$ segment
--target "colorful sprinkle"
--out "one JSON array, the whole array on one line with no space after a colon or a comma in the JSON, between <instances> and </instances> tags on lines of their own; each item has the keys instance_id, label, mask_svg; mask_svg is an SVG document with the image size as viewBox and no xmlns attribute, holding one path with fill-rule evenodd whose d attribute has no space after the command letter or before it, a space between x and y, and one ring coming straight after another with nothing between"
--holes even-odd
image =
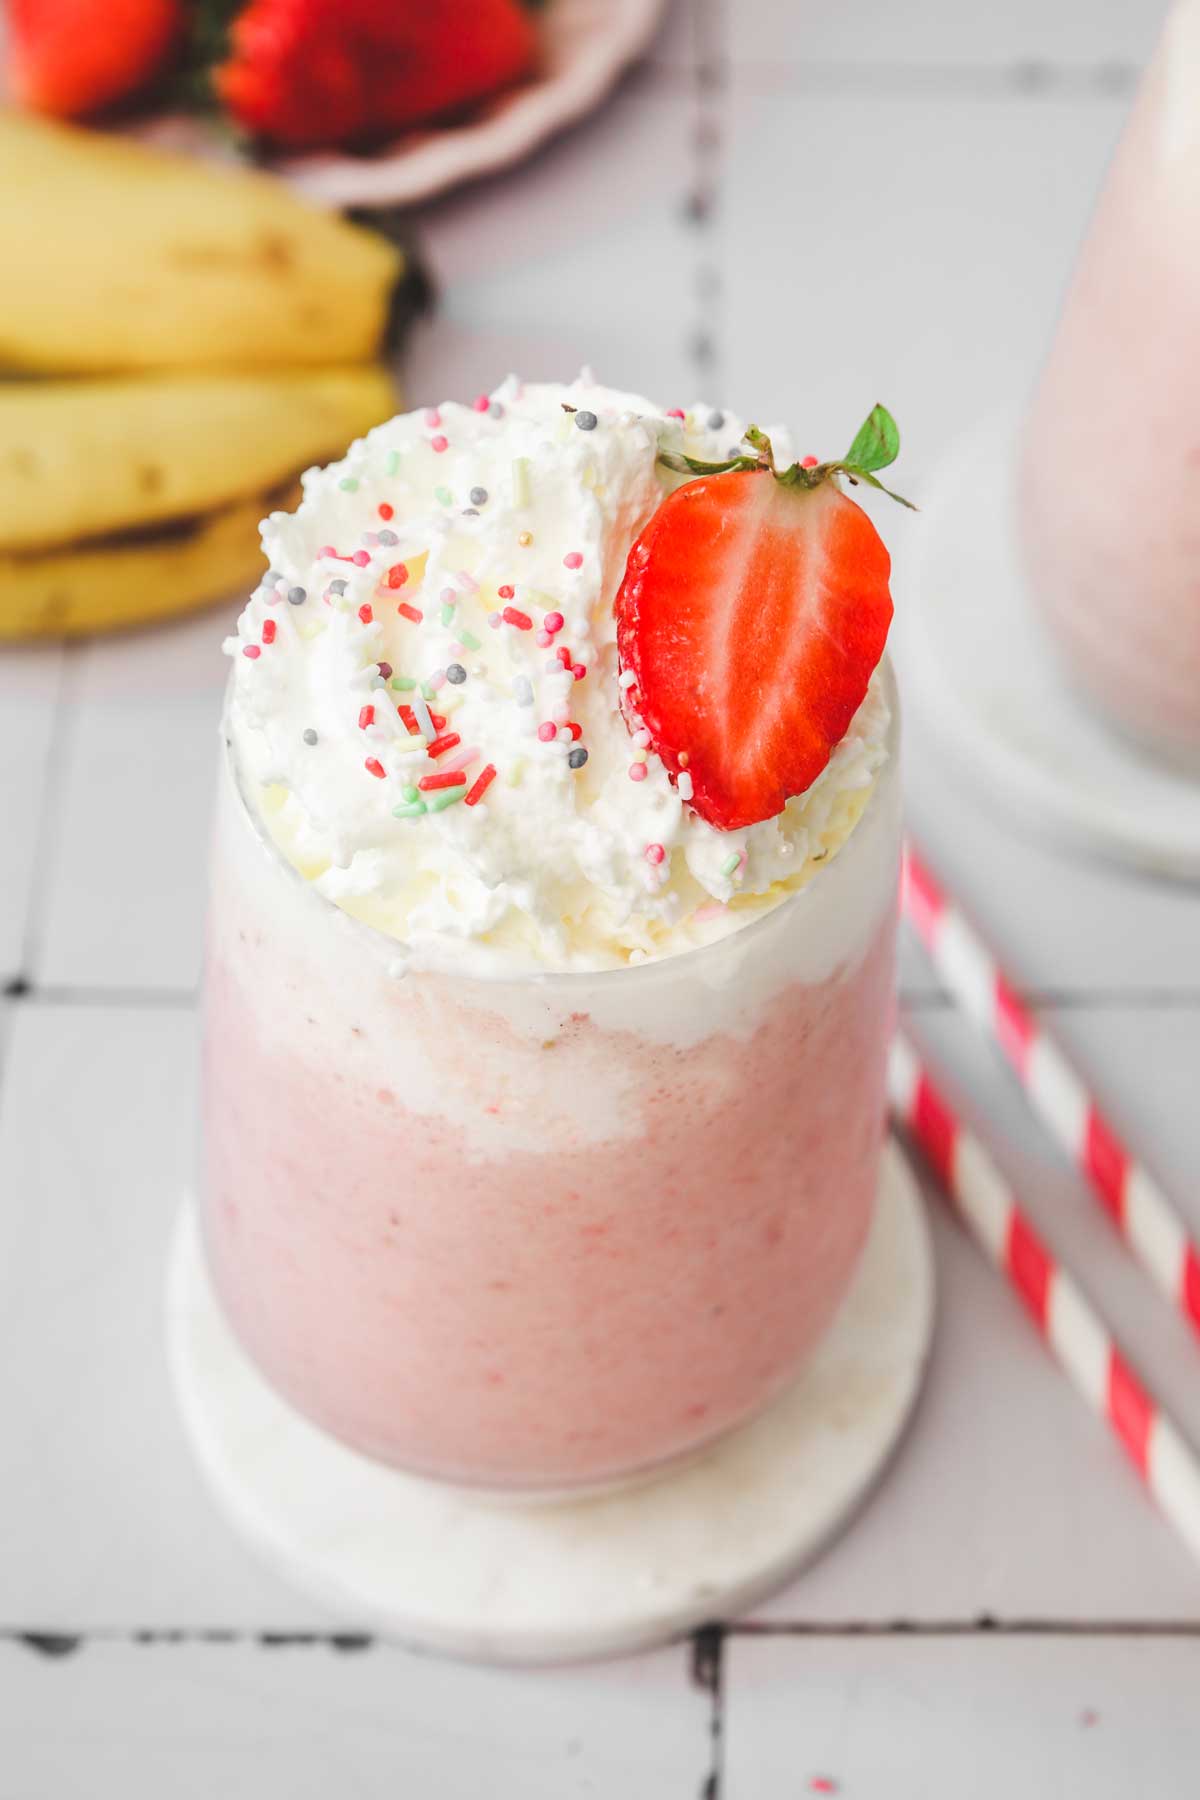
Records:
<instances>
[{"instance_id":1,"label":"colorful sprinkle","mask_svg":"<svg viewBox=\"0 0 1200 1800\"><path fill-rule=\"evenodd\" d=\"M460 630L459 635L460 640L469 650L478 651L481 647L480 641L472 634L464 630Z\"/></svg>"},{"instance_id":2,"label":"colorful sprinkle","mask_svg":"<svg viewBox=\"0 0 1200 1800\"><path fill-rule=\"evenodd\" d=\"M412 711L416 718L422 736L429 740L435 739L445 720L435 724L435 717L430 710L423 692L419 688L414 691L413 698Z\"/></svg>"},{"instance_id":3,"label":"colorful sprinkle","mask_svg":"<svg viewBox=\"0 0 1200 1800\"><path fill-rule=\"evenodd\" d=\"M453 602L444 602L440 611L440 616L441 624L445 627L451 626L453 622L455 609Z\"/></svg>"},{"instance_id":4,"label":"colorful sprinkle","mask_svg":"<svg viewBox=\"0 0 1200 1800\"><path fill-rule=\"evenodd\" d=\"M643 748L648 748L651 742L651 735L648 729L643 727L635 731L632 735L631 740L636 747Z\"/></svg>"},{"instance_id":5,"label":"colorful sprinkle","mask_svg":"<svg viewBox=\"0 0 1200 1800\"><path fill-rule=\"evenodd\" d=\"M453 496L448 488L439 485L434 489L435 497L439 503L445 506L450 506L453 500Z\"/></svg>"},{"instance_id":6,"label":"colorful sprinkle","mask_svg":"<svg viewBox=\"0 0 1200 1800\"><path fill-rule=\"evenodd\" d=\"M426 701L431 701L444 681L444 671L437 671L434 676L420 683L420 691Z\"/></svg>"},{"instance_id":7,"label":"colorful sprinkle","mask_svg":"<svg viewBox=\"0 0 1200 1800\"><path fill-rule=\"evenodd\" d=\"M469 497L472 506L478 508L487 504L489 497L488 489L480 486L470 488Z\"/></svg>"},{"instance_id":8,"label":"colorful sprinkle","mask_svg":"<svg viewBox=\"0 0 1200 1800\"><path fill-rule=\"evenodd\" d=\"M272 644L275 640L277 628L276 623L273 619L269 619L263 622L262 633L262 642L266 645Z\"/></svg>"},{"instance_id":9,"label":"colorful sprinkle","mask_svg":"<svg viewBox=\"0 0 1200 1800\"><path fill-rule=\"evenodd\" d=\"M636 684L636 676L633 671L626 669L618 676L618 686L623 690L627 691Z\"/></svg>"},{"instance_id":10,"label":"colorful sprinkle","mask_svg":"<svg viewBox=\"0 0 1200 1800\"><path fill-rule=\"evenodd\" d=\"M644 854L648 863L655 866L659 865L665 860L665 847L660 843L651 843L646 846Z\"/></svg>"},{"instance_id":11,"label":"colorful sprinkle","mask_svg":"<svg viewBox=\"0 0 1200 1800\"><path fill-rule=\"evenodd\" d=\"M641 782L647 778L648 770L645 762L635 762L630 765L628 770L629 778L635 782Z\"/></svg>"},{"instance_id":12,"label":"colorful sprinkle","mask_svg":"<svg viewBox=\"0 0 1200 1800\"><path fill-rule=\"evenodd\" d=\"M567 759L569 767L574 770L581 768L587 763L589 754L586 748L578 746L570 751Z\"/></svg>"},{"instance_id":13,"label":"colorful sprinkle","mask_svg":"<svg viewBox=\"0 0 1200 1800\"><path fill-rule=\"evenodd\" d=\"M373 620L373 610L370 604L364 602L358 609L358 616L361 622L365 624L370 624Z\"/></svg>"},{"instance_id":14,"label":"colorful sprinkle","mask_svg":"<svg viewBox=\"0 0 1200 1800\"><path fill-rule=\"evenodd\" d=\"M578 741L582 735L582 727L579 723L572 721L567 721L567 729L573 741Z\"/></svg>"},{"instance_id":15,"label":"colorful sprinkle","mask_svg":"<svg viewBox=\"0 0 1200 1800\"><path fill-rule=\"evenodd\" d=\"M489 763L482 770L464 798L465 804L469 806L476 805L496 776L497 771L494 765Z\"/></svg>"},{"instance_id":16,"label":"colorful sprinkle","mask_svg":"<svg viewBox=\"0 0 1200 1800\"><path fill-rule=\"evenodd\" d=\"M553 741L557 735L557 727L550 721L545 721L538 726L537 733L539 740L546 742Z\"/></svg>"},{"instance_id":17,"label":"colorful sprinkle","mask_svg":"<svg viewBox=\"0 0 1200 1800\"><path fill-rule=\"evenodd\" d=\"M377 510L379 518L386 522L391 521L394 516L394 509L391 504L385 502L379 504Z\"/></svg>"},{"instance_id":18,"label":"colorful sprinkle","mask_svg":"<svg viewBox=\"0 0 1200 1800\"><path fill-rule=\"evenodd\" d=\"M718 410L710 412L707 419L707 425L710 430L716 431L723 428L725 421L725 414Z\"/></svg>"},{"instance_id":19,"label":"colorful sprinkle","mask_svg":"<svg viewBox=\"0 0 1200 1800\"><path fill-rule=\"evenodd\" d=\"M376 664L378 676L385 681L391 678L393 672L392 665L384 660Z\"/></svg>"},{"instance_id":20,"label":"colorful sprinkle","mask_svg":"<svg viewBox=\"0 0 1200 1800\"><path fill-rule=\"evenodd\" d=\"M539 629L535 636L535 642L539 648L548 648L552 643L552 637L550 633L544 629Z\"/></svg>"},{"instance_id":21,"label":"colorful sprinkle","mask_svg":"<svg viewBox=\"0 0 1200 1800\"><path fill-rule=\"evenodd\" d=\"M375 717L375 709L373 705L367 704L360 709L358 720L359 728L364 730L373 725Z\"/></svg>"},{"instance_id":22,"label":"colorful sprinkle","mask_svg":"<svg viewBox=\"0 0 1200 1800\"><path fill-rule=\"evenodd\" d=\"M554 635L564 627L564 616L558 611L551 611L546 614L543 622L545 630Z\"/></svg>"},{"instance_id":23,"label":"colorful sprinkle","mask_svg":"<svg viewBox=\"0 0 1200 1800\"><path fill-rule=\"evenodd\" d=\"M566 554L563 558L563 566L570 570L576 570L582 566L583 560L582 552L572 551Z\"/></svg>"},{"instance_id":24,"label":"colorful sprinkle","mask_svg":"<svg viewBox=\"0 0 1200 1800\"><path fill-rule=\"evenodd\" d=\"M427 427L435 429L442 424L442 416L439 409L432 407L425 410L423 417Z\"/></svg>"},{"instance_id":25,"label":"colorful sprinkle","mask_svg":"<svg viewBox=\"0 0 1200 1800\"><path fill-rule=\"evenodd\" d=\"M439 433L434 436L430 441L431 447L434 452L440 454L445 452L449 447L449 440L443 435Z\"/></svg>"},{"instance_id":26,"label":"colorful sprinkle","mask_svg":"<svg viewBox=\"0 0 1200 1800\"><path fill-rule=\"evenodd\" d=\"M437 794L427 802L427 810L431 813L437 813L465 798L466 787L461 785L455 788L446 790Z\"/></svg>"},{"instance_id":27,"label":"colorful sprinkle","mask_svg":"<svg viewBox=\"0 0 1200 1800\"><path fill-rule=\"evenodd\" d=\"M461 569L456 572L456 578L465 592L472 593L478 592L479 584L471 574L466 569Z\"/></svg>"},{"instance_id":28,"label":"colorful sprinkle","mask_svg":"<svg viewBox=\"0 0 1200 1800\"><path fill-rule=\"evenodd\" d=\"M526 548L533 544L533 534L527 530L520 533L517 540L520 547Z\"/></svg>"},{"instance_id":29,"label":"colorful sprinkle","mask_svg":"<svg viewBox=\"0 0 1200 1800\"><path fill-rule=\"evenodd\" d=\"M344 578L337 578L329 583L329 592L339 597L344 596L348 583Z\"/></svg>"},{"instance_id":30,"label":"colorful sprinkle","mask_svg":"<svg viewBox=\"0 0 1200 1800\"><path fill-rule=\"evenodd\" d=\"M339 480L338 485L340 490L348 492L357 492L359 485L358 479L351 477L346 477Z\"/></svg>"},{"instance_id":31,"label":"colorful sprinkle","mask_svg":"<svg viewBox=\"0 0 1200 1800\"><path fill-rule=\"evenodd\" d=\"M424 815L428 809L425 803L420 799L397 806L391 810L396 818L409 818Z\"/></svg>"},{"instance_id":32,"label":"colorful sprinkle","mask_svg":"<svg viewBox=\"0 0 1200 1800\"><path fill-rule=\"evenodd\" d=\"M387 572L386 581L389 589L396 590L403 586L408 580L408 570L406 565L402 562L391 566Z\"/></svg>"},{"instance_id":33,"label":"colorful sprinkle","mask_svg":"<svg viewBox=\"0 0 1200 1800\"><path fill-rule=\"evenodd\" d=\"M475 412L483 414L488 412L490 404L489 396L485 394L480 394L473 400L473 408Z\"/></svg>"},{"instance_id":34,"label":"colorful sprinkle","mask_svg":"<svg viewBox=\"0 0 1200 1800\"><path fill-rule=\"evenodd\" d=\"M249 659L254 660L260 657L261 653L260 645L250 644L243 647L243 655Z\"/></svg>"},{"instance_id":35,"label":"colorful sprinkle","mask_svg":"<svg viewBox=\"0 0 1200 1800\"><path fill-rule=\"evenodd\" d=\"M497 589L498 597L505 600L512 600L515 596L515 587L509 583L501 586Z\"/></svg>"},{"instance_id":36,"label":"colorful sprinkle","mask_svg":"<svg viewBox=\"0 0 1200 1800\"><path fill-rule=\"evenodd\" d=\"M446 679L453 685L460 685L467 680L467 670L461 663L453 662L446 668Z\"/></svg>"},{"instance_id":37,"label":"colorful sprinkle","mask_svg":"<svg viewBox=\"0 0 1200 1800\"><path fill-rule=\"evenodd\" d=\"M585 678L587 671L586 665L580 663L576 663L571 666L571 672L575 680L579 681Z\"/></svg>"},{"instance_id":38,"label":"colorful sprinkle","mask_svg":"<svg viewBox=\"0 0 1200 1800\"><path fill-rule=\"evenodd\" d=\"M517 628L523 630L532 629L533 621L529 615L510 605L505 605L502 615L503 620Z\"/></svg>"},{"instance_id":39,"label":"colorful sprinkle","mask_svg":"<svg viewBox=\"0 0 1200 1800\"><path fill-rule=\"evenodd\" d=\"M394 547L399 541L398 535L393 531L389 530L385 530L375 535L375 541L380 545L389 548Z\"/></svg>"},{"instance_id":40,"label":"colorful sprinkle","mask_svg":"<svg viewBox=\"0 0 1200 1800\"><path fill-rule=\"evenodd\" d=\"M459 770L448 770L420 777L417 785L422 792L430 792L465 784L465 775Z\"/></svg>"},{"instance_id":41,"label":"colorful sprinkle","mask_svg":"<svg viewBox=\"0 0 1200 1800\"><path fill-rule=\"evenodd\" d=\"M721 865L720 872L723 877L731 877L738 869L742 859L742 852L735 852L730 854Z\"/></svg>"},{"instance_id":42,"label":"colorful sprinkle","mask_svg":"<svg viewBox=\"0 0 1200 1800\"><path fill-rule=\"evenodd\" d=\"M297 606L304 604L307 598L307 594L306 589L302 586L294 586L288 590L287 598L290 605Z\"/></svg>"},{"instance_id":43,"label":"colorful sprinkle","mask_svg":"<svg viewBox=\"0 0 1200 1800\"><path fill-rule=\"evenodd\" d=\"M388 453L385 462L385 474L389 477L393 477L398 473L400 465L400 455L398 451L394 450Z\"/></svg>"},{"instance_id":44,"label":"colorful sprinkle","mask_svg":"<svg viewBox=\"0 0 1200 1800\"><path fill-rule=\"evenodd\" d=\"M416 678L405 676L394 676L390 682L390 686L394 691L407 692L418 686Z\"/></svg>"},{"instance_id":45,"label":"colorful sprinkle","mask_svg":"<svg viewBox=\"0 0 1200 1800\"><path fill-rule=\"evenodd\" d=\"M575 412L574 421L577 428L583 431L588 432L595 430L598 424L598 417L594 412L585 409Z\"/></svg>"},{"instance_id":46,"label":"colorful sprinkle","mask_svg":"<svg viewBox=\"0 0 1200 1800\"><path fill-rule=\"evenodd\" d=\"M686 412L682 409L677 408L667 409L666 417L676 419L682 421L686 419Z\"/></svg>"},{"instance_id":47,"label":"colorful sprinkle","mask_svg":"<svg viewBox=\"0 0 1200 1800\"><path fill-rule=\"evenodd\" d=\"M422 623L424 615L422 611L409 603L400 601L397 606L397 612L414 623Z\"/></svg>"},{"instance_id":48,"label":"colorful sprinkle","mask_svg":"<svg viewBox=\"0 0 1200 1800\"><path fill-rule=\"evenodd\" d=\"M361 568L366 568L369 564L371 559L369 553L364 550L356 551L348 560L352 561L355 565Z\"/></svg>"},{"instance_id":49,"label":"colorful sprinkle","mask_svg":"<svg viewBox=\"0 0 1200 1800\"><path fill-rule=\"evenodd\" d=\"M305 729L302 734L303 741L306 745L313 746L318 742L318 735L315 729L310 727Z\"/></svg>"},{"instance_id":50,"label":"colorful sprinkle","mask_svg":"<svg viewBox=\"0 0 1200 1800\"><path fill-rule=\"evenodd\" d=\"M426 750L427 755L434 758L458 746L462 742L459 733L446 733L435 738L427 745Z\"/></svg>"},{"instance_id":51,"label":"colorful sprinkle","mask_svg":"<svg viewBox=\"0 0 1200 1800\"><path fill-rule=\"evenodd\" d=\"M376 758L372 757L366 760L364 765L367 771L375 777L384 780L386 772L382 764Z\"/></svg>"},{"instance_id":52,"label":"colorful sprinkle","mask_svg":"<svg viewBox=\"0 0 1200 1800\"><path fill-rule=\"evenodd\" d=\"M800 464L802 468L810 469L818 466L818 458L810 454L802 458Z\"/></svg>"}]
</instances>

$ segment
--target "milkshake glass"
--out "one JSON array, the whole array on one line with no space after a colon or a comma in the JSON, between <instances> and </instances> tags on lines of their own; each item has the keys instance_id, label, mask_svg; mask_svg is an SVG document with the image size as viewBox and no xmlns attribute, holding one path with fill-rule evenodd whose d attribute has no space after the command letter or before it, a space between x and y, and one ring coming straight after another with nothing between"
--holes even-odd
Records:
<instances>
[{"instance_id":1,"label":"milkshake glass","mask_svg":"<svg viewBox=\"0 0 1200 1800\"><path fill-rule=\"evenodd\" d=\"M1171 761L1200 772L1200 365L1195 342L1200 298L1200 0L1181 0L1168 19L1160 45L1145 77L1082 251L1027 427L1020 481L1020 522L1030 583L1072 679L1111 725Z\"/></svg>"},{"instance_id":2,"label":"milkshake glass","mask_svg":"<svg viewBox=\"0 0 1200 1800\"><path fill-rule=\"evenodd\" d=\"M897 700L886 664L820 780L777 818L728 835L698 820L659 770L642 769L613 697L619 685L606 643L614 569L654 499L655 453L606 390L567 391L611 422L608 446L593 451L552 398L537 400L533 434L558 431L534 476L542 493L567 455L585 459L541 519L519 491L518 534L505 522L446 526L448 569L491 531L502 572L521 550L545 546L544 582L560 567L562 635L593 673L565 680L580 727L528 731L524 691L548 668L536 715L563 686L528 624L487 613L486 556L449 601L465 697L450 724L529 760L519 788L489 787L494 810L410 818L412 803L382 809L386 759L410 756L409 741L375 735L401 660L436 640L428 563L408 615L366 603L340 578L325 612L285 574L248 608L236 640L217 812L205 990L203 1236L214 1289L242 1346L282 1397L339 1440L398 1469L493 1491L552 1494L608 1485L686 1456L755 1415L795 1376L845 1296L870 1227L882 1142L900 839ZM273 563L321 564L331 508L357 506L374 469L402 512L397 461L426 451L372 435L345 466L313 478L321 528L285 520L270 547ZM512 446L500 431L443 408L422 430L465 440L462 481L479 508L495 504ZM384 652L373 688L342 690L362 655ZM516 700L487 691L507 643ZM587 539L585 512L596 492L612 543ZM341 833L339 859L314 875L330 816ZM584 511L556 536L557 510L578 491ZM592 611L570 598L596 563ZM579 740L592 747L587 766L567 760Z\"/></svg>"}]
</instances>

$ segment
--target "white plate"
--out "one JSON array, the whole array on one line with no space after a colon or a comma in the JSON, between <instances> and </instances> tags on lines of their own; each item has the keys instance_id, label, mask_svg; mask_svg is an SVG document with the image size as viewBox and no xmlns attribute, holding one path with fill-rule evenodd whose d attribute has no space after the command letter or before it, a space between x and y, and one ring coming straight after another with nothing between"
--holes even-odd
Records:
<instances>
[{"instance_id":1,"label":"white plate","mask_svg":"<svg viewBox=\"0 0 1200 1800\"><path fill-rule=\"evenodd\" d=\"M601 102L624 68L646 48L664 12L666 0L550 0L538 17L543 46L543 66L540 78L495 98L466 123L418 130L367 157L336 152L276 158L268 165L315 201L332 207L409 205L514 163ZM216 139L203 123L167 114L138 127L137 135L148 142L201 154L219 154Z\"/></svg>"},{"instance_id":2,"label":"white plate","mask_svg":"<svg viewBox=\"0 0 1200 1800\"><path fill-rule=\"evenodd\" d=\"M982 801L1002 807L1015 823L1063 845L1098 853L1152 873L1200 881L1200 783L1156 762L1118 737L1072 692L1025 589L1015 543L1013 481L1017 426L1010 417L984 420L951 447L929 487L913 579L898 614L895 655L903 697L944 748L948 768L967 770Z\"/></svg>"}]
</instances>

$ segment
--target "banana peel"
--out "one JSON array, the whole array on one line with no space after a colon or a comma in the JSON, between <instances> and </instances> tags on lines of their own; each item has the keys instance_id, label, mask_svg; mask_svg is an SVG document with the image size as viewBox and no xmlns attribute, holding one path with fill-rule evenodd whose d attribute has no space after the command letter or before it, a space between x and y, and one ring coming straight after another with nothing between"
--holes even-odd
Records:
<instances>
[{"instance_id":1,"label":"banana peel","mask_svg":"<svg viewBox=\"0 0 1200 1800\"><path fill-rule=\"evenodd\" d=\"M383 368L368 367L217 379L175 376L74 383L19 383L0 386L0 639L96 633L171 615L252 586L263 570L258 527L266 512L296 503L300 470L342 454L345 446L395 411L396 391Z\"/></svg>"},{"instance_id":2,"label":"banana peel","mask_svg":"<svg viewBox=\"0 0 1200 1800\"><path fill-rule=\"evenodd\" d=\"M167 368L319 366L366 361L379 352L405 271L404 255L381 236L304 202L277 179L244 169L199 162L121 138L51 122L13 109L0 109L0 241L8 247L0 290L0 369L30 373L103 373Z\"/></svg>"}]
</instances>

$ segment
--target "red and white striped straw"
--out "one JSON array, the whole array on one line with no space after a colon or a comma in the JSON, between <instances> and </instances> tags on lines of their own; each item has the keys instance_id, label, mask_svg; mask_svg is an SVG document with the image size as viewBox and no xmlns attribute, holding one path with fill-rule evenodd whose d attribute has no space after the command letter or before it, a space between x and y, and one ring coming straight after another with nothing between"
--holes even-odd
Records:
<instances>
[{"instance_id":1,"label":"red and white striped straw","mask_svg":"<svg viewBox=\"0 0 1200 1800\"><path fill-rule=\"evenodd\" d=\"M1020 1079L1032 1107L1080 1170L1143 1270L1200 1333L1200 1253L1183 1218L1145 1166L1132 1155L1063 1049L1017 997L1012 985L971 922L934 877L910 842L905 848L904 910L954 998L1000 1049Z\"/></svg>"},{"instance_id":2,"label":"red and white striped straw","mask_svg":"<svg viewBox=\"0 0 1200 1800\"><path fill-rule=\"evenodd\" d=\"M889 1093L894 1117L920 1147L976 1241L1017 1292L1064 1372L1092 1409L1106 1419L1160 1507L1196 1557L1200 1560L1200 1464L1178 1428L1141 1383L1106 1324L1075 1280L1046 1246L981 1140L962 1123L906 1036L897 1032L889 1059Z\"/></svg>"}]
</instances>

